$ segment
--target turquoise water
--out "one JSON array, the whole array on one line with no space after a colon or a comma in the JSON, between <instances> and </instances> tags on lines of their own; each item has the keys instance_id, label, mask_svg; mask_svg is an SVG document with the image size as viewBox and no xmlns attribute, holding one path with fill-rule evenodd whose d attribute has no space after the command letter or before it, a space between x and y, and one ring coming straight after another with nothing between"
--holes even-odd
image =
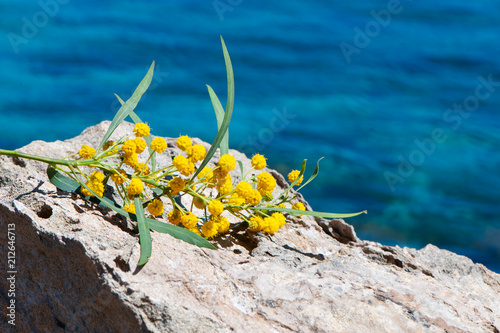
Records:
<instances>
[{"instance_id":1,"label":"turquoise water","mask_svg":"<svg viewBox=\"0 0 500 333\"><path fill-rule=\"evenodd\" d=\"M129 1L0 1L0 57L0 112L1 118L0 147L14 149L38 139L48 141L73 137L87 127L112 117L118 106L113 94L128 98L154 59L157 65L152 86L136 111L151 124L155 134L169 136L188 134L211 142L215 135L216 124L205 84L210 84L224 101L225 97L225 75L219 35L223 35L232 58L236 79L235 111L230 129L230 145L250 155L256 151L266 154L271 166L284 173L300 166L303 158L309 159L308 172L312 172L315 162L322 157L319 177L302 192L316 211L353 212L367 209L369 214L349 219L361 238L403 246L422 247L429 243L466 255L500 273L499 155L500 59L500 3L496 1L463 2L449 1L402 1L392 8L389 1L358 1L354 4L336 4L325 1L178 1L141 3Z\"/></svg>"}]
</instances>

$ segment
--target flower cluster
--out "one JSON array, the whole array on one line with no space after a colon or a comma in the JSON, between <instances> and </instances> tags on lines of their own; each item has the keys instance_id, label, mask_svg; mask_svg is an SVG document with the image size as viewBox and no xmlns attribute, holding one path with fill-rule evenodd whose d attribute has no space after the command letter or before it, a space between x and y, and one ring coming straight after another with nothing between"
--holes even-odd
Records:
<instances>
[{"instance_id":1,"label":"flower cluster","mask_svg":"<svg viewBox=\"0 0 500 333\"><path fill-rule=\"evenodd\" d=\"M100 152L85 144L78 152L79 158L86 160L93 159L99 162L102 170L92 172L81 191L84 196L103 196L107 178L112 181L123 202L123 210L136 214L134 199L139 197L145 209L153 216L159 218L163 216L166 205L165 200L169 201L172 207L166 216L169 222L183 227L206 238L212 238L228 231L231 227L230 219L237 221L235 225L248 224L249 231L273 234L286 223L285 214L273 210L277 208L288 208L305 211L303 204L294 199L293 195L288 194L273 200L273 193L277 184L273 174L263 170L267 165L266 158L258 153L251 158L251 169L240 175L235 171L238 161L230 154L223 154L213 167L206 166L198 170L207 153L205 146L193 143L192 139L184 134L176 140L177 151L170 164L153 170L150 163L156 154L163 154L167 149L167 142L161 137L150 139L150 127L144 123L137 123L131 134L117 141L107 141ZM302 176L298 170L294 170L288 176L290 183L301 177L296 186L302 181ZM189 209L182 203L186 199L191 204ZM235 184L233 177L242 179ZM144 152L149 152L149 155L141 156Z\"/></svg>"},{"instance_id":2,"label":"flower cluster","mask_svg":"<svg viewBox=\"0 0 500 333\"><path fill-rule=\"evenodd\" d=\"M286 222L286 214L298 215L303 214L335 218L351 217L363 213L339 214L305 212L306 208L296 197L296 192L312 180L318 172L318 163L312 176L302 186L305 160L300 171L294 170L288 174L289 187L279 193L276 189L277 181L272 173L265 170L267 163L263 155L257 154L252 157L251 166L244 170L243 164L229 153L227 132L234 106L234 79L230 57L224 42L221 38L226 67L228 91L226 109L222 109L219 101L212 88L208 86L219 129L212 147L208 151L203 144L194 144L192 139L185 135L179 137L175 142L176 148L168 146L166 140L160 137L152 138L150 127L139 120L133 109L151 83L154 69L154 63L129 100L125 102L118 98L123 105L112 120L108 131L97 149L85 144L75 153L62 159L47 158L0 149L0 154L36 160L49 164L47 174L54 185L63 190L78 192L123 215L137 221L141 251L138 266L145 264L151 255L152 242L150 230L166 233L197 246L215 249L207 240L227 232L232 228L246 228L251 232L276 233ZM106 141L127 115L137 122L130 133L116 141ZM210 164L218 146L220 153L216 164ZM112 200L103 197L107 192L119 195ZM183 229L161 222L163 218ZM160 161L170 160L164 166ZM166 158L156 158L165 153Z\"/></svg>"},{"instance_id":3,"label":"flower cluster","mask_svg":"<svg viewBox=\"0 0 500 333\"><path fill-rule=\"evenodd\" d=\"M103 173L99 171L95 171L89 176L89 181L85 183L86 186L90 188L93 192L102 197L103 196L105 187L103 183L105 177ZM85 188L82 188L82 195L90 197L95 195Z\"/></svg>"}]
</instances>

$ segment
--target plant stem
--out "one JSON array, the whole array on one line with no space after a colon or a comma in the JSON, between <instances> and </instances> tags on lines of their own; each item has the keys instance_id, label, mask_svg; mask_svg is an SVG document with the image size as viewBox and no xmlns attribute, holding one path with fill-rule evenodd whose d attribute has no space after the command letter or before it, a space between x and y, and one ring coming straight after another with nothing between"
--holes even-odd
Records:
<instances>
[{"instance_id":1,"label":"plant stem","mask_svg":"<svg viewBox=\"0 0 500 333\"><path fill-rule=\"evenodd\" d=\"M0 155L3 155L16 157L29 159L39 161L53 165L53 164L57 164L69 166L90 166L94 164L98 164L97 160L92 159L84 160L74 160L70 161L66 160L56 159L28 154L23 153L16 151L0 149Z\"/></svg>"}]
</instances>

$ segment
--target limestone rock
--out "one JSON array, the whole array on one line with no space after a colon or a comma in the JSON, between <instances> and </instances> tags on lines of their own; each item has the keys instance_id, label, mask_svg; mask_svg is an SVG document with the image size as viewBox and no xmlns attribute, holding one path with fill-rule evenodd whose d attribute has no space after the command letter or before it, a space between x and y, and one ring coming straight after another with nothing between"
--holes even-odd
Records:
<instances>
[{"instance_id":1,"label":"limestone rock","mask_svg":"<svg viewBox=\"0 0 500 333\"><path fill-rule=\"evenodd\" d=\"M84 201L75 194L59 191L48 181L43 163L0 156L0 259L2 270L0 306L3 314L12 297L8 295L10 284L6 279L8 228L13 228L15 235L15 300L16 328L18 332L338 332L500 332L500 276L466 258L430 245L420 250L387 246L358 239L353 228L341 220L329 221L307 217L289 218L286 225L271 237L239 230L213 241L219 250L201 249L161 233L153 232L153 256L144 267L138 269L139 243L135 225L109 210ZM35 141L19 151L50 157L61 157L76 152L83 143L97 146L110 123L104 122L86 130L77 138L51 143ZM133 126L125 122L115 133L120 136L130 132ZM249 161L243 154L231 151L248 169ZM0 325L2 333L15 330L3 319ZM280 185L285 186L282 176L273 171ZM173 141L169 140L169 152L174 154Z\"/></svg>"}]
</instances>

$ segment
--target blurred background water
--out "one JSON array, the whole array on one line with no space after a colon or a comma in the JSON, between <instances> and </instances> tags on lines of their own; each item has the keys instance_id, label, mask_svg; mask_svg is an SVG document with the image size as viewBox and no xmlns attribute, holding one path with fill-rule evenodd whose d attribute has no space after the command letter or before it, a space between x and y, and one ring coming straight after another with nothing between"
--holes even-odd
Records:
<instances>
[{"instance_id":1,"label":"blurred background water","mask_svg":"<svg viewBox=\"0 0 500 333\"><path fill-rule=\"evenodd\" d=\"M52 141L74 137L87 127L112 118L119 106L113 94L128 98L153 61L157 64L151 88L137 108L138 114L152 126L154 134L168 136L187 134L211 142L216 134L216 122L205 84L210 84L224 102L226 92L225 71L219 36L223 35L233 62L236 84L236 103L230 133L230 146L251 155L257 151L265 154L271 167L286 174L292 169L299 169L303 158L309 161L307 172L311 173L317 160L322 157L319 177L302 191L314 210L344 213L368 209L369 214L349 219L362 239L419 248L429 243L457 252L500 273L500 175L499 132L500 78L500 2L491 0L472 1L375 1L361 0L351 3L324 1L249 1L239 0L144 2L133 1L1 0L0 5L0 122L0 148L16 149L34 140Z\"/></svg>"}]
</instances>

